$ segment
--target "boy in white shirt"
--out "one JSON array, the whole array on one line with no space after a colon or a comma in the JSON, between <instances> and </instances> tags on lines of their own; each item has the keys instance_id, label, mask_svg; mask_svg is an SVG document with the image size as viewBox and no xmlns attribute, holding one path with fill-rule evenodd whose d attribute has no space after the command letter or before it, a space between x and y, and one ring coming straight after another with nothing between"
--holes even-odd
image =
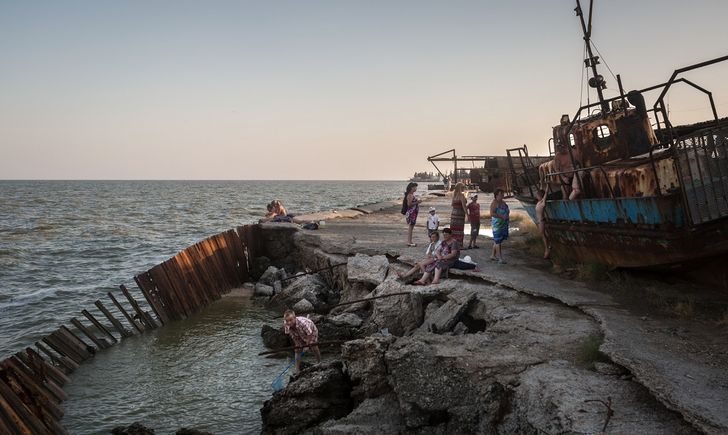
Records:
<instances>
[{"instance_id":1,"label":"boy in white shirt","mask_svg":"<svg viewBox=\"0 0 728 435\"><path fill-rule=\"evenodd\" d=\"M429 212L429 216L427 220L428 237L434 232L438 231L440 220L439 222L439 217L436 213L436 207L430 207Z\"/></svg>"}]
</instances>

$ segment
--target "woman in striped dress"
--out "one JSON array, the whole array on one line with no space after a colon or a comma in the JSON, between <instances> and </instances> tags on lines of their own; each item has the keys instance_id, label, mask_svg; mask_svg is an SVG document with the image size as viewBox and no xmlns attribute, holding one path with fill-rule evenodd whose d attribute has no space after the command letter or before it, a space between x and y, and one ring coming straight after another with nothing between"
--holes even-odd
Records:
<instances>
[{"instance_id":1,"label":"woman in striped dress","mask_svg":"<svg viewBox=\"0 0 728 435\"><path fill-rule=\"evenodd\" d=\"M459 242L462 247L464 236L464 227L465 219L468 213L467 202L464 192L465 190L465 185L461 182L459 182L455 185L452 202L452 210L450 218L450 228L452 231L453 238Z\"/></svg>"}]
</instances>

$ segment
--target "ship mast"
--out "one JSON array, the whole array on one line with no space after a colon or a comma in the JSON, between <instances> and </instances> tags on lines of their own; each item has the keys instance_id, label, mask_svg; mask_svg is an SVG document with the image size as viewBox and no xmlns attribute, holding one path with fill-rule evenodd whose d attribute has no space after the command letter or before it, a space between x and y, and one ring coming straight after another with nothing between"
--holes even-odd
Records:
<instances>
[{"instance_id":1,"label":"ship mast","mask_svg":"<svg viewBox=\"0 0 728 435\"><path fill-rule=\"evenodd\" d=\"M592 26L592 20L593 0L590 0L589 8L588 25L585 21L580 2L580 0L576 0L576 6L575 11L580 20L584 36L588 58L584 60L586 67L592 69L592 77L589 81L589 86L593 87L596 89L601 106L602 112L605 115L609 110L609 104L604 100L603 91L606 87L605 81L602 75L599 75L596 67L599 63L599 57L594 55L592 51L592 46L590 41Z\"/></svg>"}]
</instances>

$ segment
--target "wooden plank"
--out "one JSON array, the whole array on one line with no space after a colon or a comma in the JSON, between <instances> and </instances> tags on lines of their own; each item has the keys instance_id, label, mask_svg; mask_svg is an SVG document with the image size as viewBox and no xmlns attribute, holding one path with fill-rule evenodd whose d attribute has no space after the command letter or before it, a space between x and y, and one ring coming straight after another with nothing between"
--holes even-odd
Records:
<instances>
[{"instance_id":1,"label":"wooden plank","mask_svg":"<svg viewBox=\"0 0 728 435\"><path fill-rule=\"evenodd\" d=\"M213 300L207 288L202 269L197 267L192 258L188 249L185 249L179 253L173 258L178 264L180 269L187 280L191 285L204 306L209 305Z\"/></svg>"},{"instance_id":2,"label":"wooden plank","mask_svg":"<svg viewBox=\"0 0 728 435\"><path fill-rule=\"evenodd\" d=\"M108 310L103 304L100 300L96 300L94 303L97 308L101 311L112 324L116 330L120 333L121 337L128 337L133 336L133 333L125 328L123 326Z\"/></svg>"},{"instance_id":3,"label":"wooden plank","mask_svg":"<svg viewBox=\"0 0 728 435\"><path fill-rule=\"evenodd\" d=\"M173 320L185 319L189 314L189 308L181 295L177 294L176 288L172 284L167 277L162 265L158 264L150 269L148 272L158 290L160 296L168 309L167 312Z\"/></svg>"},{"instance_id":4,"label":"wooden plank","mask_svg":"<svg viewBox=\"0 0 728 435\"><path fill-rule=\"evenodd\" d=\"M99 331L103 333L111 339L113 343L119 342L114 335L112 335L110 331L94 317L91 313L84 309L82 313Z\"/></svg>"},{"instance_id":5,"label":"wooden plank","mask_svg":"<svg viewBox=\"0 0 728 435\"><path fill-rule=\"evenodd\" d=\"M128 290L124 285L120 285L120 289L136 313L139 320L143 322L146 328L151 329L156 329L158 326L156 321L152 317L147 315L145 311L142 310L139 304L132 296ZM152 308L156 315L158 320L163 323L169 322L164 310L158 311L153 305L150 298L146 294L146 293L140 285L140 289ZM141 282L137 280L138 276L134 278L138 285Z\"/></svg>"},{"instance_id":6,"label":"wooden plank","mask_svg":"<svg viewBox=\"0 0 728 435\"><path fill-rule=\"evenodd\" d=\"M211 260L208 260L200 244L198 243L188 248L187 251L199 275L201 276L205 283L205 290L211 302L212 301L219 299L222 288L215 271L213 270Z\"/></svg>"},{"instance_id":7,"label":"wooden plank","mask_svg":"<svg viewBox=\"0 0 728 435\"><path fill-rule=\"evenodd\" d=\"M88 337L99 349L105 349L111 347L106 340L98 337L87 329L76 317L71 319L71 323L82 333Z\"/></svg>"},{"instance_id":8,"label":"wooden plank","mask_svg":"<svg viewBox=\"0 0 728 435\"><path fill-rule=\"evenodd\" d=\"M7 415L9 415L16 427L20 428L21 433L30 435L37 434L43 435L47 434L51 434L41 420L32 413L4 380L0 379L0 404Z\"/></svg>"},{"instance_id":9,"label":"wooden plank","mask_svg":"<svg viewBox=\"0 0 728 435\"><path fill-rule=\"evenodd\" d=\"M96 352L96 348L95 348L84 341L77 335L70 330L66 326L62 325L59 327L59 331L70 340L74 343L81 349L86 352L88 357L93 357Z\"/></svg>"},{"instance_id":10,"label":"wooden plank","mask_svg":"<svg viewBox=\"0 0 728 435\"><path fill-rule=\"evenodd\" d=\"M232 252L232 247L229 242L225 233L220 233L212 238L217 247L217 251L222 261L228 277L228 281L231 285L231 289L240 285L241 284L237 269L237 264Z\"/></svg>"},{"instance_id":11,"label":"wooden plank","mask_svg":"<svg viewBox=\"0 0 728 435\"><path fill-rule=\"evenodd\" d=\"M50 359L65 371L66 374L71 373L78 368L78 364L75 364L74 362L60 354L55 355L40 342L35 342L35 346L43 353L47 355Z\"/></svg>"},{"instance_id":12,"label":"wooden plank","mask_svg":"<svg viewBox=\"0 0 728 435\"><path fill-rule=\"evenodd\" d=\"M175 289L177 294L183 298L187 305L190 314L194 313L200 310L204 305L201 298L197 294L194 288L185 278L178 264L174 259L170 259L161 264L162 268L166 275L170 283Z\"/></svg>"},{"instance_id":13,"label":"wooden plank","mask_svg":"<svg viewBox=\"0 0 728 435\"><path fill-rule=\"evenodd\" d=\"M134 277L134 280L144 296L152 310L162 324L169 323L169 316L167 313L166 308L160 299L151 277L147 271ZM139 303L128 301L132 304L132 308L136 311L138 316L141 310L137 310ZM147 319L140 318L148 328L156 328L156 322L154 326L148 325ZM121 286L125 289L127 287Z\"/></svg>"},{"instance_id":14,"label":"wooden plank","mask_svg":"<svg viewBox=\"0 0 728 435\"><path fill-rule=\"evenodd\" d=\"M54 396L52 392L31 376L22 366L18 360L14 358L7 358L2 364L4 369L11 371L20 386L25 390L30 393L28 399L38 406L46 410L52 416L52 420L59 420L63 417L63 412L59 405L60 400Z\"/></svg>"},{"instance_id":15,"label":"wooden plank","mask_svg":"<svg viewBox=\"0 0 728 435\"><path fill-rule=\"evenodd\" d=\"M235 230L230 230L227 232L237 263L237 269L239 274L240 282L243 283L250 281L247 257L245 251L245 247L241 239Z\"/></svg>"},{"instance_id":16,"label":"wooden plank","mask_svg":"<svg viewBox=\"0 0 728 435\"><path fill-rule=\"evenodd\" d=\"M51 334L47 336L42 338L41 340L48 345L55 351L74 362L77 366L84 361L84 358L79 355L74 349L66 345L64 341L59 339L55 333L51 333Z\"/></svg>"},{"instance_id":17,"label":"wooden plank","mask_svg":"<svg viewBox=\"0 0 728 435\"><path fill-rule=\"evenodd\" d=\"M67 384L70 380L62 371L55 366L51 364L43 358L40 354L30 347L26 347L25 352L29 358L32 364L42 364L48 375L55 380L56 384L60 386Z\"/></svg>"},{"instance_id":18,"label":"wooden plank","mask_svg":"<svg viewBox=\"0 0 728 435\"><path fill-rule=\"evenodd\" d=\"M218 234L208 238L209 242L213 248L219 263L223 270L224 275L229 287L224 291L226 292L231 288L236 287L237 278L234 265L233 264L232 259L229 254L226 240L219 234Z\"/></svg>"},{"instance_id":19,"label":"wooden plank","mask_svg":"<svg viewBox=\"0 0 728 435\"><path fill-rule=\"evenodd\" d=\"M67 400L68 396L48 372L45 367L31 360L25 352L19 352L14 355L21 363L22 367L28 371L29 375L35 378L37 383L47 389L55 398L58 403Z\"/></svg>"},{"instance_id":20,"label":"wooden plank","mask_svg":"<svg viewBox=\"0 0 728 435\"><path fill-rule=\"evenodd\" d=\"M224 258L222 251L218 246L215 235L214 236L203 240L203 244L207 244L212 254L212 259L216 264L222 279L224 282L224 287L221 293L227 293L230 289L234 287L234 282L230 276L230 272Z\"/></svg>"},{"instance_id":21,"label":"wooden plank","mask_svg":"<svg viewBox=\"0 0 728 435\"><path fill-rule=\"evenodd\" d=\"M229 289L231 284L227 281L225 271L220 263L214 244L208 239L206 239L198 243L204 253L206 262L211 271L214 275L218 283L218 294L224 294Z\"/></svg>"},{"instance_id":22,"label":"wooden plank","mask_svg":"<svg viewBox=\"0 0 728 435\"><path fill-rule=\"evenodd\" d=\"M0 376L17 396L36 417L47 427L47 422L56 421L62 418L63 412L58 403L56 403L49 392L36 384L30 377L19 368L12 365L12 360L9 358L2 362L2 368Z\"/></svg>"},{"instance_id":23,"label":"wooden plank","mask_svg":"<svg viewBox=\"0 0 728 435\"><path fill-rule=\"evenodd\" d=\"M134 320L129 314L126 310L118 301L110 291L107 294L111 301L124 316L131 325L140 333L144 332L144 328L143 324Z\"/></svg>"}]
</instances>

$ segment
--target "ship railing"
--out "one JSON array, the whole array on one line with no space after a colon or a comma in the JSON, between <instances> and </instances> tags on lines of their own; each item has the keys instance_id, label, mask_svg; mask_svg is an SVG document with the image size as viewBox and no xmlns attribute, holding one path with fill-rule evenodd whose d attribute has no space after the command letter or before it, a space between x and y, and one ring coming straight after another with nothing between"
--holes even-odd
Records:
<instances>
[{"instance_id":1,"label":"ship railing","mask_svg":"<svg viewBox=\"0 0 728 435\"><path fill-rule=\"evenodd\" d=\"M682 82L705 94L708 98L714 119L717 127L719 120L714 100L711 92L704 88L683 77L677 78L678 76L687 72L702 68L728 60L728 55L680 68L675 70L668 81L663 84L654 87L651 89L662 88L662 91L654 103L653 109L657 125L658 133L662 133L663 127L667 132L668 142L674 146L676 143L676 139L672 125L669 120L667 104L666 105L665 98L672 85ZM662 117L662 124L660 121L660 114Z\"/></svg>"},{"instance_id":2,"label":"ship railing","mask_svg":"<svg viewBox=\"0 0 728 435\"><path fill-rule=\"evenodd\" d=\"M697 225L728 217L728 126L705 128L677 139L673 148L685 207L693 225Z\"/></svg>"}]
</instances>

